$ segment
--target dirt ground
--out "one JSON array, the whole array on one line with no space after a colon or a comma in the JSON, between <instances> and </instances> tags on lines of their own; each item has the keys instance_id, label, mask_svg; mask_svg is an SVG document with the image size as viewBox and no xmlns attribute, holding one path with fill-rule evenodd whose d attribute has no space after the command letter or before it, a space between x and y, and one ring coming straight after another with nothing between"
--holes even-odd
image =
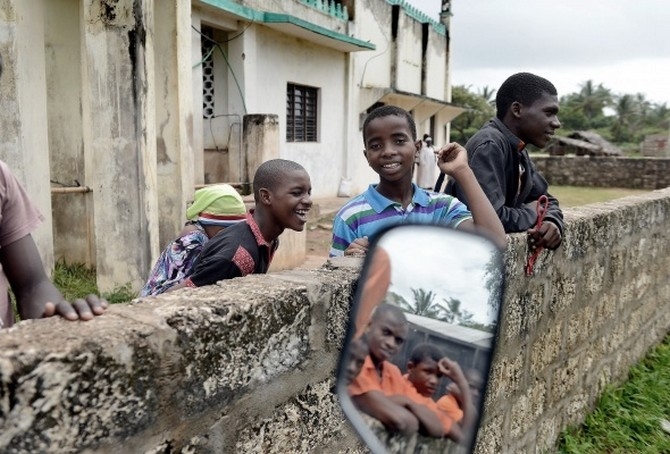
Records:
<instances>
[{"instance_id":1,"label":"dirt ground","mask_svg":"<svg viewBox=\"0 0 670 454\"><path fill-rule=\"evenodd\" d=\"M314 269L319 268L327 261L332 235L332 224L334 213L320 217L313 221L308 222L306 227L307 231L306 236L306 251L307 257L300 269Z\"/></svg>"}]
</instances>

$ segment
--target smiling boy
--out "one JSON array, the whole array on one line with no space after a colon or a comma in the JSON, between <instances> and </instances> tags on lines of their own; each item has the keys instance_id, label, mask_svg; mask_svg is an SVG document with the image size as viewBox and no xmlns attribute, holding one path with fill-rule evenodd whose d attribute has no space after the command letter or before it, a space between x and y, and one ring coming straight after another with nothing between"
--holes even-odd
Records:
<instances>
[{"instance_id":1,"label":"smiling boy","mask_svg":"<svg viewBox=\"0 0 670 454\"><path fill-rule=\"evenodd\" d=\"M388 226L404 223L438 224L460 229L480 232L488 236L500 247L506 247L505 233L498 218L468 165L465 149L456 143L448 144L437 152L438 167L460 183L471 202L469 209L455 197L423 190L411 181L415 157L420 150L423 141L416 139L416 125L411 115L405 110L395 106L383 106L372 111L365 120L363 127L364 153L369 165L379 176L379 183L371 186L362 194L354 198L343 206L334 219L330 256L338 256L365 253L368 247L368 238Z\"/></svg>"},{"instance_id":2,"label":"smiling boy","mask_svg":"<svg viewBox=\"0 0 670 454\"><path fill-rule=\"evenodd\" d=\"M247 213L246 221L227 228L216 235L207 242L191 275L170 290L185 287L198 287L213 284L221 280L267 272L278 245L278 237L287 228L297 231L302 231L307 221L307 214L312 206L310 177L301 165L293 161L281 159L274 159L263 163L255 173L253 183L255 208Z\"/></svg>"},{"instance_id":3,"label":"smiling boy","mask_svg":"<svg viewBox=\"0 0 670 454\"><path fill-rule=\"evenodd\" d=\"M483 126L466 144L470 166L483 190L496 211L506 232L528 232L532 246L556 249L562 241L563 216L557 200L548 193L548 184L533 164L526 149L528 143L540 148L544 148L561 124L558 119L559 106L556 88L548 80L530 73L519 73L511 76L500 86L496 98L496 117ZM450 179L445 191L468 204L471 200L460 182ZM549 203L544 223L536 230L538 199L543 195L547 196ZM441 175L436 187L441 185Z\"/></svg>"}]
</instances>

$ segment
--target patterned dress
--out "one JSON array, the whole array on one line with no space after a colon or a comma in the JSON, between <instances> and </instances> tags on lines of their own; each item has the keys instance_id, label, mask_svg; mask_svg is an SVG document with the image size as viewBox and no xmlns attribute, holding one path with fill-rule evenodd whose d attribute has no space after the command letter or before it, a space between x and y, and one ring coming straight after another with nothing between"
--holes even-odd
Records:
<instances>
[{"instance_id":1,"label":"patterned dress","mask_svg":"<svg viewBox=\"0 0 670 454\"><path fill-rule=\"evenodd\" d=\"M209 239L201 225L197 223L193 223L196 229L181 236L173 241L164 249L152 270L146 283L140 292L140 296L144 296L157 295L163 293L173 286L180 282L191 273L193 266L198 258L205 244Z\"/></svg>"}]
</instances>

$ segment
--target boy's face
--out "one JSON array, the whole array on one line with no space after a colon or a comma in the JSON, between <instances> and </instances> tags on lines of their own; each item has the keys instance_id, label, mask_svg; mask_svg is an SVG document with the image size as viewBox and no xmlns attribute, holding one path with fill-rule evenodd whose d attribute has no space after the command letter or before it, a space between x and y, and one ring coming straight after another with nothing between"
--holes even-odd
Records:
<instances>
[{"instance_id":1,"label":"boy's face","mask_svg":"<svg viewBox=\"0 0 670 454\"><path fill-rule=\"evenodd\" d=\"M561 127L558 117L559 107L557 97L544 92L541 98L537 99L534 103L529 106L523 106L518 104L519 125L518 130L520 139L527 143L530 143L542 149L547 144L554 134L555 130Z\"/></svg>"},{"instance_id":2,"label":"boy's face","mask_svg":"<svg viewBox=\"0 0 670 454\"><path fill-rule=\"evenodd\" d=\"M271 196L271 211L277 223L283 227L298 231L302 231L307 220L307 214L312 206L311 193L311 184L309 176L305 170L294 170L286 173L285 178L270 192Z\"/></svg>"},{"instance_id":3,"label":"boy's face","mask_svg":"<svg viewBox=\"0 0 670 454\"><path fill-rule=\"evenodd\" d=\"M420 394L426 397L431 397L435 392L439 383L440 375L438 369L437 362L430 358L425 358L417 364L410 362L408 364L408 378Z\"/></svg>"},{"instance_id":4,"label":"boy's face","mask_svg":"<svg viewBox=\"0 0 670 454\"><path fill-rule=\"evenodd\" d=\"M351 384L358 375L359 374L367 356L369 351L367 344L360 339L352 340L347 364L345 377L347 384Z\"/></svg>"},{"instance_id":5,"label":"boy's face","mask_svg":"<svg viewBox=\"0 0 670 454\"><path fill-rule=\"evenodd\" d=\"M396 316L388 312L375 317L374 315L370 323L368 330L368 336L370 356L378 362L387 360L393 356L399 351L407 336L408 330L407 323L403 320L399 320Z\"/></svg>"},{"instance_id":6,"label":"boy's face","mask_svg":"<svg viewBox=\"0 0 670 454\"><path fill-rule=\"evenodd\" d=\"M396 181L411 176L414 164L414 159L421 147L421 141L414 141L407 121L404 117L390 115L383 117L376 118L368 123L365 133L365 155L371 168L379 175L381 180Z\"/></svg>"}]
</instances>

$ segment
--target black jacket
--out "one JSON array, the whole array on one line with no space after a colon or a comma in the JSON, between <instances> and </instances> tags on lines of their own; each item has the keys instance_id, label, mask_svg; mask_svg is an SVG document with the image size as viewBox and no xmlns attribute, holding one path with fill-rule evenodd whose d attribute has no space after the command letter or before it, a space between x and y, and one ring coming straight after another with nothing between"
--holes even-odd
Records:
<instances>
[{"instance_id":1,"label":"black jacket","mask_svg":"<svg viewBox=\"0 0 670 454\"><path fill-rule=\"evenodd\" d=\"M542 175L536 170L521 140L514 135L499 119L494 118L481 128L466 144L469 164L482 188L500 218L506 233L525 231L535 226L537 218L536 210L526 204L537 200L543 194L548 197L549 204L545 219L555 224L563 235L563 215L557 200L548 193L548 184ZM455 196L460 200L467 204L467 200L458 185L450 178L444 192ZM525 170L519 191L520 164ZM440 187L442 174L435 188Z\"/></svg>"}]
</instances>

